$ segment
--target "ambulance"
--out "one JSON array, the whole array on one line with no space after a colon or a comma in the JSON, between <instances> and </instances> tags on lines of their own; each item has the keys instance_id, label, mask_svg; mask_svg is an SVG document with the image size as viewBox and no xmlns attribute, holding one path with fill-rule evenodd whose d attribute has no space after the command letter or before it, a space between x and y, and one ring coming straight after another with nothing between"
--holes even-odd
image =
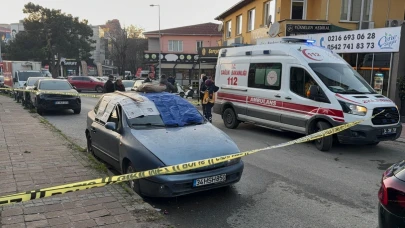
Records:
<instances>
[{"instance_id":1,"label":"ambulance","mask_svg":"<svg viewBox=\"0 0 405 228\"><path fill-rule=\"evenodd\" d=\"M220 114L226 127L232 129L238 127L239 123L249 123L281 131L289 131L307 135L336 126L359 120L365 120L360 124L332 136L325 137L314 142L315 146L321 151L329 151L334 141L344 144L354 144L377 145L380 141L395 140L400 137L402 126L398 109L393 101L378 93L343 59L331 50L311 45L314 41L291 38L284 38L282 42L272 44L225 48L221 49L218 55L215 82L219 88L214 107L214 113ZM376 117L370 118L379 113Z\"/></svg>"}]
</instances>

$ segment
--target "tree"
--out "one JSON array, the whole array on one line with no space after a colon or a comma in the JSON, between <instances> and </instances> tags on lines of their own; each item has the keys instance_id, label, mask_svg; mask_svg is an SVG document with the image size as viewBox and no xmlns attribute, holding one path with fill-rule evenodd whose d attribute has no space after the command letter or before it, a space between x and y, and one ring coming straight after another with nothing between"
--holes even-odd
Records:
<instances>
[{"instance_id":1,"label":"tree","mask_svg":"<svg viewBox=\"0 0 405 228\"><path fill-rule=\"evenodd\" d=\"M132 39L145 38L143 35L144 30L143 28L132 25L130 25L130 27L129 25L127 29L128 37L128 38Z\"/></svg>"},{"instance_id":2,"label":"tree","mask_svg":"<svg viewBox=\"0 0 405 228\"><path fill-rule=\"evenodd\" d=\"M125 28L121 28L121 26L119 20L116 19L107 21L106 26L105 37L109 40L109 44L111 44L109 48L111 58L115 62L118 67L118 71L120 75L124 75L124 72L126 68L126 53L128 46L128 36L127 31Z\"/></svg>"},{"instance_id":3,"label":"tree","mask_svg":"<svg viewBox=\"0 0 405 228\"><path fill-rule=\"evenodd\" d=\"M144 66L143 62L144 50L145 52L148 48L148 43L147 39L137 38L135 39L130 39L128 40L127 61L128 70L135 73L139 67L143 67Z\"/></svg>"},{"instance_id":4,"label":"tree","mask_svg":"<svg viewBox=\"0 0 405 228\"><path fill-rule=\"evenodd\" d=\"M62 57L80 60L86 60L91 56L90 52L94 48L90 45L95 42L91 38L94 33L86 20L79 21L79 17L73 17L72 15L63 13L59 10L45 8L39 5L36 5L30 2L24 6L23 12L28 15L24 20L24 24L25 32L17 34L15 41L11 42L9 48L9 55L18 60L23 60L32 58L36 60L46 58L50 64L50 70L54 76L59 75L58 71Z\"/></svg>"}]
</instances>

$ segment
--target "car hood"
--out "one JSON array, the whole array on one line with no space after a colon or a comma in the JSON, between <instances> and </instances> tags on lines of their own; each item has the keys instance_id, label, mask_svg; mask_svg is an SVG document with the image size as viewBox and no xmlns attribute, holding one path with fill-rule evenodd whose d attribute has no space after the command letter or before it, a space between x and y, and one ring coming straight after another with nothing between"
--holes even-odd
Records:
<instances>
[{"instance_id":1,"label":"car hood","mask_svg":"<svg viewBox=\"0 0 405 228\"><path fill-rule=\"evenodd\" d=\"M51 93L71 93L68 95L72 94L72 95L74 94L79 95L79 94L76 90L72 89L70 90L47 90ZM37 90L41 93L45 93L48 91L46 90Z\"/></svg>"},{"instance_id":2,"label":"car hood","mask_svg":"<svg viewBox=\"0 0 405 228\"><path fill-rule=\"evenodd\" d=\"M223 132L209 123L206 124L174 128L158 128L146 130L131 130L132 134L137 140L166 165L174 165L187 162L221 156L232 154L240 152L239 149L232 139Z\"/></svg>"},{"instance_id":3,"label":"car hood","mask_svg":"<svg viewBox=\"0 0 405 228\"><path fill-rule=\"evenodd\" d=\"M394 102L388 98L379 94L350 94L352 95L346 94L336 94L336 98L344 102L353 103L351 104L366 106L367 108L386 107L391 107L396 106Z\"/></svg>"}]
</instances>

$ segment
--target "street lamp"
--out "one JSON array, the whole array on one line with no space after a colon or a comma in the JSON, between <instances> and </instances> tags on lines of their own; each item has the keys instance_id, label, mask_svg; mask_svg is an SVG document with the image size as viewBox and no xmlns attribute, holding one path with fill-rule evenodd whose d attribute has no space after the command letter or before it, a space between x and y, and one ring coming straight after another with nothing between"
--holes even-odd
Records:
<instances>
[{"instance_id":1,"label":"street lamp","mask_svg":"<svg viewBox=\"0 0 405 228\"><path fill-rule=\"evenodd\" d=\"M160 5L151 4L150 6L153 7L157 6L158 7L159 21L159 58L158 56L159 60L159 80L161 77L161 38L160 23Z\"/></svg>"}]
</instances>

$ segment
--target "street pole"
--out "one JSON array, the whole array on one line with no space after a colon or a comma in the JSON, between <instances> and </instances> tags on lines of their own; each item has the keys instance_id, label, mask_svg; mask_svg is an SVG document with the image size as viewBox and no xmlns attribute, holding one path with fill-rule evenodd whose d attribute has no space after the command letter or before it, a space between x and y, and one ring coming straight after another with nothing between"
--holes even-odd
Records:
<instances>
[{"instance_id":1,"label":"street pole","mask_svg":"<svg viewBox=\"0 0 405 228\"><path fill-rule=\"evenodd\" d=\"M160 5L156 5L152 4L149 6L153 7L157 6L158 7L158 11L159 27L159 57L158 55L159 61L159 74L158 76L160 80L161 76L161 45L162 47L161 42L161 36L160 21Z\"/></svg>"}]
</instances>

